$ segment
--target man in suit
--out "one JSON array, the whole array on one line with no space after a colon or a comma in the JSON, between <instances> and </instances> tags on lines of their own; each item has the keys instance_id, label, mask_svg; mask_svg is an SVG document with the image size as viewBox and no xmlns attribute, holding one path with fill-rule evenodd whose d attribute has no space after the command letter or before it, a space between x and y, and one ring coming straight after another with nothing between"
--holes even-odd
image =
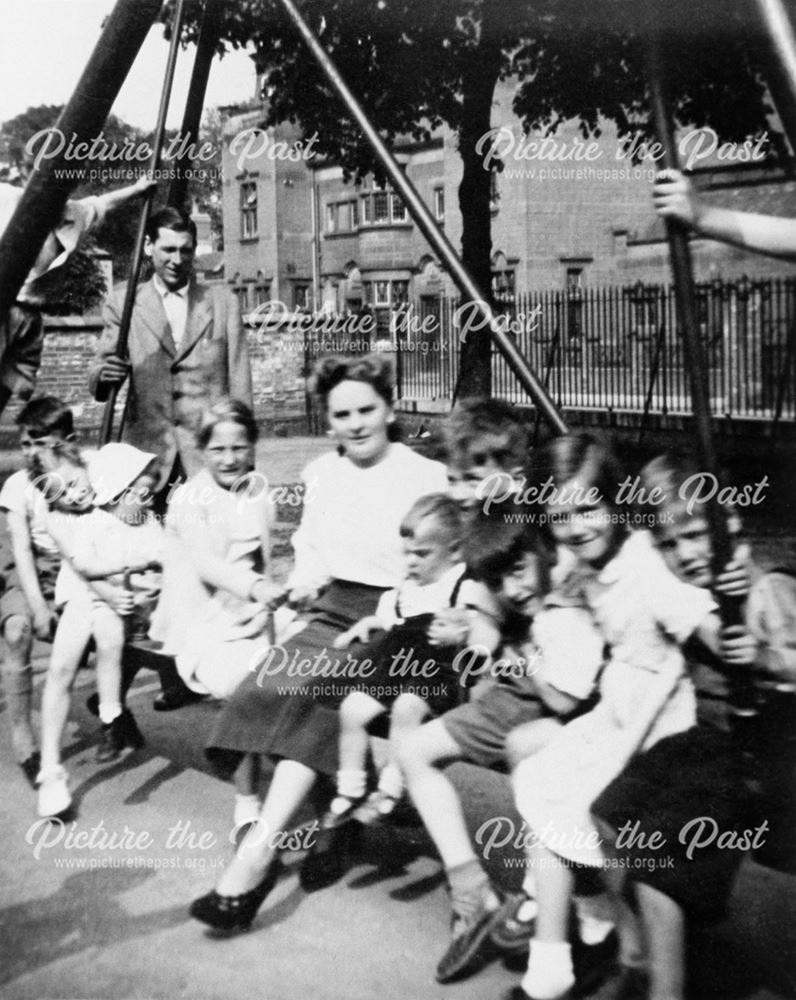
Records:
<instances>
[{"instance_id":1,"label":"man in suit","mask_svg":"<svg viewBox=\"0 0 796 1000\"><path fill-rule=\"evenodd\" d=\"M246 339L236 298L225 288L200 284L192 274L197 235L194 224L185 213L169 206L153 213L148 223L144 251L153 264L154 276L137 289L128 342L129 360L116 354L125 287L116 290L109 298L104 315L105 328L98 346L97 359L89 375L89 387L97 400L106 400L111 387L130 379L122 439L143 450L156 453L162 461L161 490L197 472L202 463L194 438L206 409L223 396L232 396L252 407L251 372Z\"/></svg>"},{"instance_id":2,"label":"man in suit","mask_svg":"<svg viewBox=\"0 0 796 1000\"><path fill-rule=\"evenodd\" d=\"M202 460L193 438L200 425L204 411L222 396L231 396L252 406L251 370L237 299L227 289L197 283L192 270L197 236L195 226L185 213L170 207L153 213L148 223L144 251L153 264L154 276L138 287L131 319L128 345L129 359L117 355L120 322L126 290L124 286L111 294L104 312L105 327L98 346L96 362L89 375L89 387L97 400L106 400L112 386L119 386L130 377L123 432L124 441L161 457L162 468L155 509L163 514L171 487L199 470ZM162 693L153 704L159 712L177 709L198 697L185 686L175 669L161 674Z\"/></svg>"}]
</instances>

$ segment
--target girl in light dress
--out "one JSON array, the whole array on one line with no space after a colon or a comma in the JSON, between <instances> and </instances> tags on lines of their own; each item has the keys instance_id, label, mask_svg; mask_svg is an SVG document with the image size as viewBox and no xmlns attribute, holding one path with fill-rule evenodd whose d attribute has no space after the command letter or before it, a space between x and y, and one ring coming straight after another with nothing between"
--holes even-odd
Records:
<instances>
[{"instance_id":1,"label":"girl in light dress","mask_svg":"<svg viewBox=\"0 0 796 1000\"><path fill-rule=\"evenodd\" d=\"M600 700L592 711L565 726L547 746L518 765L512 777L519 811L536 837L529 854L538 912L526 975L515 996L545 1000L562 996L575 984L567 934L573 883L572 863L600 868L606 862L590 811L591 804L634 755L695 724L695 694L680 647L693 634L718 652L720 623L711 593L681 581L671 574L646 531L627 531L628 511L614 502L622 477L608 448L584 433L557 438L537 460L540 482L551 475L557 494L544 510L553 539L577 558L561 588L576 588L582 595L612 653L600 679ZM629 932L635 922L618 899L621 928Z\"/></svg>"},{"instance_id":2,"label":"girl in light dress","mask_svg":"<svg viewBox=\"0 0 796 1000\"><path fill-rule=\"evenodd\" d=\"M272 605L277 603L282 591L269 578L271 508L266 479L254 472L254 452L258 431L252 411L240 401L225 398L213 406L206 415L197 437L206 467L173 492L165 521L168 540L162 595L149 636L163 643L163 651L174 655L179 673L191 691L221 699L229 698L269 644L267 625ZM236 772L235 823L243 822L259 809L256 797L257 769L255 755L249 755Z\"/></svg>"}]
</instances>

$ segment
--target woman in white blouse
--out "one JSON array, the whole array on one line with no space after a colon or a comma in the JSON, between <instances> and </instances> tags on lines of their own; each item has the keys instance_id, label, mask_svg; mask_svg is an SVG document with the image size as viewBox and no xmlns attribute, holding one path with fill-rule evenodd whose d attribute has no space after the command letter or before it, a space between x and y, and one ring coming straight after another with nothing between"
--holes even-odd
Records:
<instances>
[{"instance_id":1,"label":"woman in white blouse","mask_svg":"<svg viewBox=\"0 0 796 1000\"><path fill-rule=\"evenodd\" d=\"M446 468L390 440L393 422L391 367L384 355L345 359L328 358L319 363L314 386L325 407L329 425L338 442L338 451L319 457L304 470L305 502L301 525L294 537L295 568L288 582L291 604L307 610L305 628L288 641L267 651L223 708L207 755L229 772L244 753L261 753L279 760L258 823L248 833L214 891L193 902L190 914L209 925L227 929L248 926L273 881L269 876L276 853L275 831L284 831L321 774L333 775L337 766L337 708L348 684L356 683L356 669L346 651L334 650L334 639L362 617L373 613L381 593L400 584L404 571L399 525L404 514L419 496L447 490Z\"/></svg>"}]
</instances>

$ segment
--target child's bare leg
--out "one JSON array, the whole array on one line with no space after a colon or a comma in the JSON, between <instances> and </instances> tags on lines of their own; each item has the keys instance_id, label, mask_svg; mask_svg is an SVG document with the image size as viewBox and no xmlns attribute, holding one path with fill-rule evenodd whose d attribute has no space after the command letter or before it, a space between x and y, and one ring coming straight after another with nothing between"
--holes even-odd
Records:
<instances>
[{"instance_id":1,"label":"child's bare leg","mask_svg":"<svg viewBox=\"0 0 796 1000\"><path fill-rule=\"evenodd\" d=\"M43 692L41 711L41 768L42 774L60 765L60 750L63 731L69 711L71 686L90 636L90 619L86 605L78 601L68 602L59 622L53 642L52 654Z\"/></svg>"},{"instance_id":2,"label":"child's bare leg","mask_svg":"<svg viewBox=\"0 0 796 1000\"><path fill-rule=\"evenodd\" d=\"M644 883L636 883L636 893L646 938L648 959L647 968L649 976L649 1000L682 1000L685 996L685 916L678 904L658 890Z\"/></svg>"},{"instance_id":3,"label":"child's bare leg","mask_svg":"<svg viewBox=\"0 0 796 1000\"><path fill-rule=\"evenodd\" d=\"M477 860L469 836L459 796L451 782L439 768L441 764L462 758L461 750L440 719L435 719L406 736L397 748L399 765L404 775L408 791L423 821L439 852L444 865L448 869Z\"/></svg>"},{"instance_id":4,"label":"child's bare leg","mask_svg":"<svg viewBox=\"0 0 796 1000\"><path fill-rule=\"evenodd\" d=\"M31 724L32 704L32 670L30 659L32 644L32 627L29 619L21 615L11 615L6 621L3 629L4 653L2 667L3 685L9 712L13 750L17 762L22 763L29 759L36 749L36 741Z\"/></svg>"},{"instance_id":5,"label":"child's bare leg","mask_svg":"<svg viewBox=\"0 0 796 1000\"><path fill-rule=\"evenodd\" d=\"M510 732L506 738L505 747L506 757L511 771L523 760L539 751L561 728L561 724L556 718L534 720L517 727Z\"/></svg>"},{"instance_id":6,"label":"child's bare leg","mask_svg":"<svg viewBox=\"0 0 796 1000\"><path fill-rule=\"evenodd\" d=\"M346 697L340 707L340 771L364 771L368 747L368 736L366 728L371 722L387 710L376 699L362 692L354 691Z\"/></svg>"},{"instance_id":7,"label":"child's bare leg","mask_svg":"<svg viewBox=\"0 0 796 1000\"><path fill-rule=\"evenodd\" d=\"M491 915L500 906L500 900L473 849L459 796L451 782L439 769L439 765L462 757L461 750L440 719L435 719L407 734L397 747L398 762L406 781L408 791L443 861L451 891L451 903L453 911L452 939L436 970L437 981L446 982L461 974L470 965L489 930Z\"/></svg>"},{"instance_id":8,"label":"child's bare leg","mask_svg":"<svg viewBox=\"0 0 796 1000\"><path fill-rule=\"evenodd\" d=\"M108 606L99 605L92 607L92 630L96 645L96 658L97 684L99 696L99 715L103 724L108 725L122 713L121 696L121 664L124 641L124 623L122 618Z\"/></svg>"},{"instance_id":9,"label":"child's bare leg","mask_svg":"<svg viewBox=\"0 0 796 1000\"><path fill-rule=\"evenodd\" d=\"M389 759L380 774L378 787L384 798L380 811L385 815L390 812L393 806L402 796L405 784L398 760L398 749L406 738L417 730L430 715L430 709L423 699L411 693L404 693L397 698L392 708L389 742Z\"/></svg>"},{"instance_id":10,"label":"child's bare leg","mask_svg":"<svg viewBox=\"0 0 796 1000\"><path fill-rule=\"evenodd\" d=\"M225 870L216 888L221 895L236 895L250 890L260 882L276 854L280 834L286 830L294 815L306 798L316 781L317 773L297 761L281 760L277 765L257 823L252 828L242 842L232 862Z\"/></svg>"},{"instance_id":11,"label":"child's bare leg","mask_svg":"<svg viewBox=\"0 0 796 1000\"><path fill-rule=\"evenodd\" d=\"M367 775L365 766L368 748L368 736L366 728L371 721L385 712L385 708L375 699L363 692L355 691L348 695L341 704L340 711L339 768L337 775L337 797L332 801L329 812L324 819L324 825L334 825L344 816L350 814L354 804L364 796L366 789Z\"/></svg>"},{"instance_id":12,"label":"child's bare leg","mask_svg":"<svg viewBox=\"0 0 796 1000\"><path fill-rule=\"evenodd\" d=\"M567 934L574 879L572 871L562 859L537 842L529 850L529 857L535 876L535 889L538 906L535 935L531 941L528 967L522 982L523 989L528 996L544 1000L561 996L575 983L570 946Z\"/></svg>"}]
</instances>

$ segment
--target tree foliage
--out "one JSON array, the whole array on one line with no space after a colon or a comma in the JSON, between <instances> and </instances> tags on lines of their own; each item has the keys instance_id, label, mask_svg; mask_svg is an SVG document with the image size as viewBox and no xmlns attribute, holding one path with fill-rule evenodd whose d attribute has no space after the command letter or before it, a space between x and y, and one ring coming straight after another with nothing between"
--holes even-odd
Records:
<instances>
[{"instance_id":1,"label":"tree foliage","mask_svg":"<svg viewBox=\"0 0 796 1000\"><path fill-rule=\"evenodd\" d=\"M614 121L621 136L653 137L644 42L649 33L649 14L663 12L660 27L672 67L673 109L680 125L713 127L722 139L737 140L772 128L762 72L766 57L744 5L729 5L713 0L672 0L668 5L618 0L332 0L302 0L301 10L388 144L405 137L424 141L443 122L456 132L464 167L459 199L463 225L462 258L478 284L488 295L491 251L488 171L476 144L489 127L494 88L499 80L517 79L514 108L525 128L551 133L564 121L576 119L584 135L599 135L604 120ZM220 48L251 46L263 80L267 123L296 122L308 136L317 133L317 152L339 162L348 176L358 180L370 173L382 181L382 169L277 0L235 0L223 6ZM462 391L489 391L489 344L475 336L464 343ZM193 39L198 31L200 0L190 0L186 39Z\"/></svg>"}]
</instances>

